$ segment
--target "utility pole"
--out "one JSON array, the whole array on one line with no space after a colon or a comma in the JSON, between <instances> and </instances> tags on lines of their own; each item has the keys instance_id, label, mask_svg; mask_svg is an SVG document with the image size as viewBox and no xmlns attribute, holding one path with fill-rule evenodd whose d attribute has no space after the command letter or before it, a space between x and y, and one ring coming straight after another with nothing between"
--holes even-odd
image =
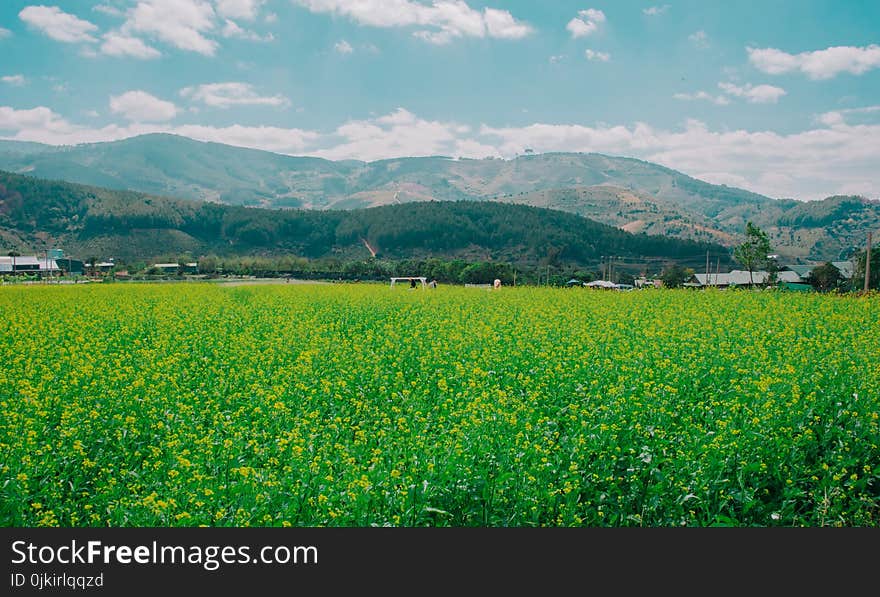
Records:
<instances>
[{"instance_id":1,"label":"utility pole","mask_svg":"<svg viewBox=\"0 0 880 597\"><path fill-rule=\"evenodd\" d=\"M864 291L866 294L869 290L870 278L871 248L872 240L872 233L869 231L867 234L866 261L865 268L865 274Z\"/></svg>"},{"instance_id":2,"label":"utility pole","mask_svg":"<svg viewBox=\"0 0 880 597\"><path fill-rule=\"evenodd\" d=\"M709 277L710 279L710 257L709 252L707 249L706 256L706 287L708 287L710 282Z\"/></svg>"}]
</instances>

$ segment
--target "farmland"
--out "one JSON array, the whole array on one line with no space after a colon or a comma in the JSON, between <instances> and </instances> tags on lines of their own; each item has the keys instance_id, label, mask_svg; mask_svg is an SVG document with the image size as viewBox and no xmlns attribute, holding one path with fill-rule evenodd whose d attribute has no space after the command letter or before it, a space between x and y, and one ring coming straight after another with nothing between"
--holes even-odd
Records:
<instances>
[{"instance_id":1,"label":"farmland","mask_svg":"<svg viewBox=\"0 0 880 597\"><path fill-rule=\"evenodd\" d=\"M879 298L752 292L643 291L626 293L539 288L400 290L378 285L297 285L222 287L208 284L0 287L0 525L7 526L710 526L880 526L880 368L878 364Z\"/></svg>"}]
</instances>

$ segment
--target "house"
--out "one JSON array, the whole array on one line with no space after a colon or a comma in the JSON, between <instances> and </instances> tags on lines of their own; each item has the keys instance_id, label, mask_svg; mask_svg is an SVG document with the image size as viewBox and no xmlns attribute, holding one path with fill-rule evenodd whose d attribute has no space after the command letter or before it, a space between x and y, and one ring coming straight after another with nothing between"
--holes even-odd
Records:
<instances>
[{"instance_id":1,"label":"house","mask_svg":"<svg viewBox=\"0 0 880 597\"><path fill-rule=\"evenodd\" d=\"M614 290L618 289L618 285L612 282L603 280L598 280L585 284L586 287L596 289L605 289Z\"/></svg>"},{"instance_id":2,"label":"house","mask_svg":"<svg viewBox=\"0 0 880 597\"><path fill-rule=\"evenodd\" d=\"M177 263L158 263L151 266L164 274L177 274L180 269L180 265Z\"/></svg>"},{"instance_id":3,"label":"house","mask_svg":"<svg viewBox=\"0 0 880 597\"><path fill-rule=\"evenodd\" d=\"M800 284L804 283L804 279L797 271L791 271L785 270L783 271L778 271L776 275L778 282L783 282L791 284Z\"/></svg>"},{"instance_id":4,"label":"house","mask_svg":"<svg viewBox=\"0 0 880 597\"><path fill-rule=\"evenodd\" d=\"M658 279L648 279L643 276L634 279L634 284L635 288L663 288L662 280Z\"/></svg>"},{"instance_id":5,"label":"house","mask_svg":"<svg viewBox=\"0 0 880 597\"><path fill-rule=\"evenodd\" d=\"M795 265L786 265L781 268L781 271L786 271L795 272L800 278L801 282L806 282L810 278L812 270L814 266L797 264Z\"/></svg>"},{"instance_id":6,"label":"house","mask_svg":"<svg viewBox=\"0 0 880 597\"><path fill-rule=\"evenodd\" d=\"M708 274L695 274L684 286L691 287L715 287L722 288L755 285L766 285L770 280L770 273L762 270L750 272L743 270L734 270L728 273ZM796 271L778 271L775 276L778 282L799 284L804 282Z\"/></svg>"},{"instance_id":7,"label":"house","mask_svg":"<svg viewBox=\"0 0 880 597\"><path fill-rule=\"evenodd\" d=\"M0 275L22 274L37 275L57 275L62 272L55 260L36 257L37 256L4 256L0 258Z\"/></svg>"},{"instance_id":8,"label":"house","mask_svg":"<svg viewBox=\"0 0 880 597\"><path fill-rule=\"evenodd\" d=\"M851 261L833 261L830 263L840 271L841 275L844 279L849 280L853 278L854 272L854 263Z\"/></svg>"},{"instance_id":9,"label":"house","mask_svg":"<svg viewBox=\"0 0 880 597\"><path fill-rule=\"evenodd\" d=\"M83 275L84 271L84 262L80 260L63 257L54 260L65 275Z\"/></svg>"}]
</instances>

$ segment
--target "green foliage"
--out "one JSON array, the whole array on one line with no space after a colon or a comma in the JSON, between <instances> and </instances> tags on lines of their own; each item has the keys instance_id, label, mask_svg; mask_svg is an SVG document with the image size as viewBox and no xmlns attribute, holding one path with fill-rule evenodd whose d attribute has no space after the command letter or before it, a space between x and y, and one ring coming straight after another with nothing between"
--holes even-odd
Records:
<instances>
[{"instance_id":1,"label":"green foliage","mask_svg":"<svg viewBox=\"0 0 880 597\"><path fill-rule=\"evenodd\" d=\"M670 288L677 288L683 285L695 273L692 269L683 267L679 265L671 265L664 270L660 277L665 287Z\"/></svg>"},{"instance_id":2,"label":"green foliage","mask_svg":"<svg viewBox=\"0 0 880 597\"><path fill-rule=\"evenodd\" d=\"M844 280L839 269L829 262L816 267L811 270L810 277L810 282L813 287L824 292L840 288Z\"/></svg>"},{"instance_id":3,"label":"green foliage","mask_svg":"<svg viewBox=\"0 0 880 597\"><path fill-rule=\"evenodd\" d=\"M751 274L755 271L767 268L771 260L769 256L771 251L769 239L766 233L752 223L748 221L745 233L746 240L734 249L734 258L742 264Z\"/></svg>"},{"instance_id":4,"label":"green foliage","mask_svg":"<svg viewBox=\"0 0 880 597\"><path fill-rule=\"evenodd\" d=\"M810 228L828 226L840 220L849 218L866 208L865 202L862 198L851 196L834 196L821 201L809 201L801 202L779 219L780 224L790 226Z\"/></svg>"},{"instance_id":5,"label":"green foliage","mask_svg":"<svg viewBox=\"0 0 880 597\"><path fill-rule=\"evenodd\" d=\"M869 290L880 290L880 247L874 246L871 251ZM857 266L855 274L853 277L853 290L860 291L864 289L865 276L866 270L866 250L862 250L857 255Z\"/></svg>"}]
</instances>

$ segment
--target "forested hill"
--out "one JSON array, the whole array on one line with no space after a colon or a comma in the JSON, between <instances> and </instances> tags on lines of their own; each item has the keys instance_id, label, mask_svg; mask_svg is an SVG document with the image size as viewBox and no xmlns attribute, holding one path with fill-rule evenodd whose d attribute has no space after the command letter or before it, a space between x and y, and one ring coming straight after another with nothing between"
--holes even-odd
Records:
<instances>
[{"instance_id":1,"label":"forested hill","mask_svg":"<svg viewBox=\"0 0 880 597\"><path fill-rule=\"evenodd\" d=\"M181 200L38 179L0 171L0 242L3 250L39 250L51 246L65 249L69 255L142 259L171 254L266 255L293 254L310 258L366 259L374 252L379 256L393 259L437 257L509 261L515 263L557 263L596 265L604 255L631 259L662 260L695 265L703 262L707 251L729 264L729 250L718 245L643 234L633 234L569 213L542 208L485 201L432 201L354 210L274 210Z\"/></svg>"}]
</instances>

